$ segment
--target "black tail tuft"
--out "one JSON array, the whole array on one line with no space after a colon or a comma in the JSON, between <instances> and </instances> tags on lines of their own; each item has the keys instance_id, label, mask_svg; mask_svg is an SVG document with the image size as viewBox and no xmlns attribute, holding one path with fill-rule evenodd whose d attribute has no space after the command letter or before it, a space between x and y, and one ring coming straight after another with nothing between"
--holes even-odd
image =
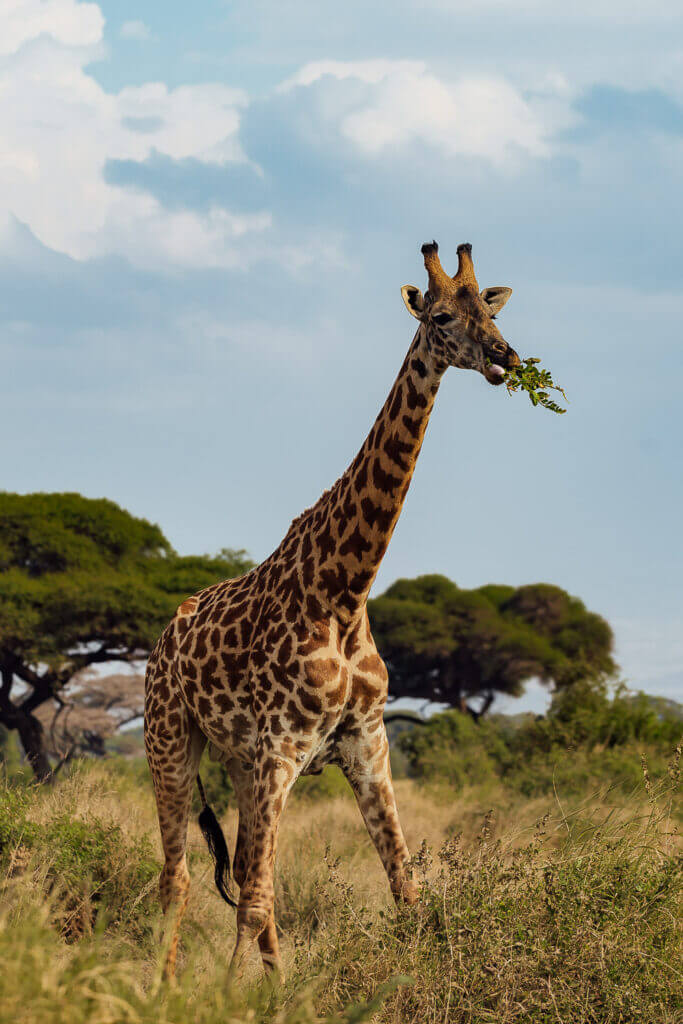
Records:
<instances>
[{"instance_id":1,"label":"black tail tuft","mask_svg":"<svg viewBox=\"0 0 683 1024\"><path fill-rule=\"evenodd\" d=\"M230 856L224 835L220 825L211 807L205 801L200 782L200 792L204 801L204 805L198 817L198 823L207 844L215 865L214 878L217 889L226 903L235 908L237 904L232 893L231 882L232 882Z\"/></svg>"}]
</instances>

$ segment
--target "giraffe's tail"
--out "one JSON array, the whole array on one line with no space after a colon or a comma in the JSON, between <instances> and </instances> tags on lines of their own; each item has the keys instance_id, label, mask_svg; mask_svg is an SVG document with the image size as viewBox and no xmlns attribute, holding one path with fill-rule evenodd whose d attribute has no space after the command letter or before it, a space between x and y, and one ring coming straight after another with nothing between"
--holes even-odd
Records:
<instances>
[{"instance_id":1,"label":"giraffe's tail","mask_svg":"<svg viewBox=\"0 0 683 1024\"><path fill-rule=\"evenodd\" d=\"M199 775L197 775L197 784L203 807L198 818L198 823L207 844L215 865L214 878L217 889L224 901L234 908L238 907L232 891L232 877L230 856L224 834L214 812L207 802L204 788Z\"/></svg>"}]
</instances>

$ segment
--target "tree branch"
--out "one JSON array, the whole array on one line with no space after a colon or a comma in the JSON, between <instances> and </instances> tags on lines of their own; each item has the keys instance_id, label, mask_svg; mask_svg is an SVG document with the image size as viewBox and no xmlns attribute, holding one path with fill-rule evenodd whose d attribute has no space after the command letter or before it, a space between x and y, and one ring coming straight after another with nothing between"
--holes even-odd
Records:
<instances>
[{"instance_id":1,"label":"tree branch","mask_svg":"<svg viewBox=\"0 0 683 1024\"><path fill-rule=\"evenodd\" d=\"M16 706L20 711L26 713L31 713L38 707L54 696L52 682L43 683L41 680L40 683L34 686L34 690L22 701Z\"/></svg>"},{"instance_id":2,"label":"tree branch","mask_svg":"<svg viewBox=\"0 0 683 1024\"><path fill-rule=\"evenodd\" d=\"M421 717L413 715L407 712L395 711L397 712L392 711L384 715L384 722L405 721L415 725L422 725L426 724L426 720Z\"/></svg>"},{"instance_id":3,"label":"tree branch","mask_svg":"<svg viewBox=\"0 0 683 1024\"><path fill-rule=\"evenodd\" d=\"M41 676L21 660L15 653L10 651L6 656L10 667L13 673L23 681L34 687L39 686L46 682L51 683L56 678L55 673L48 671Z\"/></svg>"},{"instance_id":4,"label":"tree branch","mask_svg":"<svg viewBox=\"0 0 683 1024\"><path fill-rule=\"evenodd\" d=\"M117 726L119 731L123 725L124 726L144 717L144 711L141 711L133 713L128 717L120 720Z\"/></svg>"},{"instance_id":5,"label":"tree branch","mask_svg":"<svg viewBox=\"0 0 683 1024\"><path fill-rule=\"evenodd\" d=\"M95 651L78 654L70 655L68 660L58 674L60 684L64 685L78 672L94 664L110 662L120 662L131 663L140 660L146 656L145 652L137 650L110 650L104 646Z\"/></svg>"}]
</instances>

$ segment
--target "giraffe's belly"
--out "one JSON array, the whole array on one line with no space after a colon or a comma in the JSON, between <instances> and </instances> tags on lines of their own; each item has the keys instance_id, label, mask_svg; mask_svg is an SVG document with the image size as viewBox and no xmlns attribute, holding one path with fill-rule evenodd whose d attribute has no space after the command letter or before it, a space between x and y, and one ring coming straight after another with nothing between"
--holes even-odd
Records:
<instances>
[{"instance_id":1,"label":"giraffe's belly","mask_svg":"<svg viewBox=\"0 0 683 1024\"><path fill-rule=\"evenodd\" d=\"M307 759L301 773L306 775L319 774L327 765L336 765L347 771L353 770L357 763L372 761L386 742L383 716L386 696L379 687L370 699L358 700L358 688L352 685L343 707L333 728L323 737Z\"/></svg>"},{"instance_id":2,"label":"giraffe's belly","mask_svg":"<svg viewBox=\"0 0 683 1024\"><path fill-rule=\"evenodd\" d=\"M327 766L333 766L344 767L344 763L337 745L336 739L332 737L322 744L320 748L311 759L304 767L301 773L303 775L319 775Z\"/></svg>"},{"instance_id":3,"label":"giraffe's belly","mask_svg":"<svg viewBox=\"0 0 683 1024\"><path fill-rule=\"evenodd\" d=\"M269 679L266 683L248 668L242 673L226 673L219 670L214 657L202 663L184 663L178 675L178 683L185 703L201 731L209 741L211 758L226 763L235 758L247 769L253 766L259 745L295 764L300 773L318 772L335 758L336 743L335 737L347 709L348 673L339 668L328 685L313 689L304 685L278 686Z\"/></svg>"},{"instance_id":4,"label":"giraffe's belly","mask_svg":"<svg viewBox=\"0 0 683 1024\"><path fill-rule=\"evenodd\" d=\"M343 657L335 623L297 639L288 652L291 661L266 656L262 646L255 652L225 645L225 636L214 639L209 629L205 641L179 646L176 677L184 702L219 760L237 759L247 767L255 762L259 747L290 760L302 774L319 773L328 763L345 766L356 758L360 749L372 751L381 725L386 692L386 670L370 644L357 645L351 658Z\"/></svg>"}]
</instances>

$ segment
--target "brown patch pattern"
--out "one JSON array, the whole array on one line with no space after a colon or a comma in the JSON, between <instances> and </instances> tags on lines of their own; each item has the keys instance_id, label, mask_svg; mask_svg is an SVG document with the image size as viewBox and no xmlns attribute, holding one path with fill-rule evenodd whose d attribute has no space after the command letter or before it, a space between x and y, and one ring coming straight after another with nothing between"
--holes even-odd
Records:
<instances>
[{"instance_id":1,"label":"brown patch pattern","mask_svg":"<svg viewBox=\"0 0 683 1024\"><path fill-rule=\"evenodd\" d=\"M467 325L467 336L456 342L428 317L421 325L386 402L350 469L308 510L293 522L281 544L267 560L244 576L219 583L184 601L150 654L146 680L145 743L153 778L165 857L160 883L162 905L179 907L167 969L172 973L177 944L177 930L190 886L185 856L188 813L199 759L206 741L228 769L237 795L239 824L233 871L241 891L238 912L238 941L232 961L236 969L251 941L257 937L265 964L279 966L279 953L273 915L273 872L278 826L289 791L299 775L320 771L328 763L340 764L351 784L396 896L413 902L417 895L407 866L409 855L396 812L383 719L388 675L371 636L366 609L367 597L405 501L441 376L449 362L480 368L483 330L491 344L500 337L495 326L485 324L473 290L470 252L462 252L460 272L455 281L445 275L431 246L425 258L435 296L439 286L456 309L459 333Z\"/></svg>"}]
</instances>

